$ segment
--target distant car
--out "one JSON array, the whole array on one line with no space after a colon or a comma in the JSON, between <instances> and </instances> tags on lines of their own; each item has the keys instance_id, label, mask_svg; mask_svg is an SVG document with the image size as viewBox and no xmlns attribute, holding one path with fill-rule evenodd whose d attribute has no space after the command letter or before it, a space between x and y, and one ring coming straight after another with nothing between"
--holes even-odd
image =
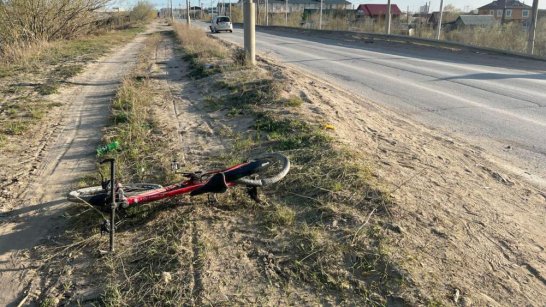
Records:
<instances>
[{"instance_id":1,"label":"distant car","mask_svg":"<svg viewBox=\"0 0 546 307\"><path fill-rule=\"evenodd\" d=\"M217 33L221 31L226 31L233 32L233 27L230 18L227 16L215 16L212 20L211 22L210 29L212 33Z\"/></svg>"}]
</instances>

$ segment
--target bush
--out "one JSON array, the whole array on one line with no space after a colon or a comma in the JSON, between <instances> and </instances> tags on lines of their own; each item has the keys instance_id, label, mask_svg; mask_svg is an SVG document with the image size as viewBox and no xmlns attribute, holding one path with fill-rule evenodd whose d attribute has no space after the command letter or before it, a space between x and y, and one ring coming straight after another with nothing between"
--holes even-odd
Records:
<instances>
[{"instance_id":1,"label":"bush","mask_svg":"<svg viewBox=\"0 0 546 307\"><path fill-rule=\"evenodd\" d=\"M5 56L6 50L10 49L25 48L31 47L38 42L43 42L61 39L70 39L81 34L85 34L93 31L97 22L105 17L96 12L105 6L110 0L61 0L53 1L31 0L10 0L8 1L0 1L0 57Z\"/></svg>"},{"instance_id":2,"label":"bush","mask_svg":"<svg viewBox=\"0 0 546 307\"><path fill-rule=\"evenodd\" d=\"M149 21L155 18L156 16L156 11L154 7L150 2L146 1L139 1L133 8L130 13L129 15L132 22L144 22Z\"/></svg>"}]
</instances>

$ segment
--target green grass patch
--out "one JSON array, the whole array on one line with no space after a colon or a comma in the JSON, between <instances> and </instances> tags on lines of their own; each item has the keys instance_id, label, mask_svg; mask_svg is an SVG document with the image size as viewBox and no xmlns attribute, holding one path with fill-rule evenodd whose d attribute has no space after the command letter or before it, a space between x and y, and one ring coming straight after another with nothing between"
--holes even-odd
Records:
<instances>
[{"instance_id":1,"label":"green grass patch","mask_svg":"<svg viewBox=\"0 0 546 307\"><path fill-rule=\"evenodd\" d=\"M327 149L331 146L328 146L331 138L318 128L301 120L293 118L284 118L280 116L275 116L268 113L258 113L255 122L254 127L257 131L262 133L265 132L265 137L269 140L275 141L275 142L271 149L278 150L292 150L300 148L304 148L322 146L323 149Z\"/></svg>"},{"instance_id":2,"label":"green grass patch","mask_svg":"<svg viewBox=\"0 0 546 307\"><path fill-rule=\"evenodd\" d=\"M11 120L4 124L4 133L8 135L21 135L25 132L30 128L29 122L28 121L20 120Z\"/></svg>"},{"instance_id":3,"label":"green grass patch","mask_svg":"<svg viewBox=\"0 0 546 307\"><path fill-rule=\"evenodd\" d=\"M299 107L304 103L303 99L297 96L290 96L289 98L284 101L284 103L286 106L293 107Z\"/></svg>"}]
</instances>

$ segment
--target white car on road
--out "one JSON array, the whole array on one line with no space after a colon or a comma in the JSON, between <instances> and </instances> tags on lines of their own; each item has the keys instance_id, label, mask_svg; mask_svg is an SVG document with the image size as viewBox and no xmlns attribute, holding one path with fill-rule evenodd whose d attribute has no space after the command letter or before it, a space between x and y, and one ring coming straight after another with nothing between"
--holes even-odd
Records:
<instances>
[{"instance_id":1,"label":"white car on road","mask_svg":"<svg viewBox=\"0 0 546 307\"><path fill-rule=\"evenodd\" d=\"M212 33L217 33L221 31L226 31L233 32L233 27L230 18L227 16L215 16L212 20L211 22L210 29Z\"/></svg>"}]
</instances>

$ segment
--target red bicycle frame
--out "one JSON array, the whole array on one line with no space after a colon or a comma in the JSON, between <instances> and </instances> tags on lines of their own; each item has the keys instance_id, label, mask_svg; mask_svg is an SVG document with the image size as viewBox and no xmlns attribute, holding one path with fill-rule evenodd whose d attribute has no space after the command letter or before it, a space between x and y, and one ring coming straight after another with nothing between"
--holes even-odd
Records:
<instances>
[{"instance_id":1,"label":"red bicycle frame","mask_svg":"<svg viewBox=\"0 0 546 307\"><path fill-rule=\"evenodd\" d=\"M141 193L137 195L127 197L123 200L125 208L135 204L140 204L150 202L183 194L189 193L203 187L208 182L197 182L192 178L176 184L161 188ZM202 175L211 175L221 173L229 174L229 172L240 169L251 164L249 161L245 163L242 163L223 170L208 172ZM229 188L237 184L226 180L226 184Z\"/></svg>"}]
</instances>

